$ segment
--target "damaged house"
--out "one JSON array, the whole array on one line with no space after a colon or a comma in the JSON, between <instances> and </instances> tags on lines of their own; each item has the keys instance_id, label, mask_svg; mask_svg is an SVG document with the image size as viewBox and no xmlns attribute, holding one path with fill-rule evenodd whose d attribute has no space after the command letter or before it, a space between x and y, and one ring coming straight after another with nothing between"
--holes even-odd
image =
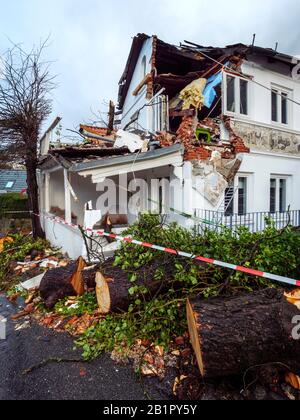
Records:
<instances>
[{"instance_id":1,"label":"damaged house","mask_svg":"<svg viewBox=\"0 0 300 420\"><path fill-rule=\"evenodd\" d=\"M135 220L140 211L149 210L163 214L185 226L216 227L223 223L229 226L245 225L254 231L264 229L266 216L271 217L280 229L289 222L296 226L300 226L300 84L297 72L298 59L270 49L238 44L223 48L207 47L187 42L178 46L167 44L156 37L139 34L134 38L128 60L119 84L118 110L115 114L114 129L81 125L81 133L87 140L81 147L44 148L40 162L41 178L41 214L63 219L70 224L81 225L96 232L100 227L119 232ZM82 254L84 245L80 230L41 216L48 239L61 247L73 257Z\"/></svg>"}]
</instances>

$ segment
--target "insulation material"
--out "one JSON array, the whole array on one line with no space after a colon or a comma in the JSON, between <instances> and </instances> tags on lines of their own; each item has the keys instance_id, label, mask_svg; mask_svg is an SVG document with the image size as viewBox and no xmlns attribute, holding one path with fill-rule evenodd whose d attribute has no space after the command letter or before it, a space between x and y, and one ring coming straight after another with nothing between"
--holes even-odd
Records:
<instances>
[{"instance_id":1,"label":"insulation material","mask_svg":"<svg viewBox=\"0 0 300 420\"><path fill-rule=\"evenodd\" d=\"M148 149L148 141L142 140L138 135L124 131L125 130L118 130L117 135L117 139L114 145L115 148L122 148L127 147L130 151L132 153L139 151L146 152Z\"/></svg>"},{"instance_id":2,"label":"insulation material","mask_svg":"<svg viewBox=\"0 0 300 420\"><path fill-rule=\"evenodd\" d=\"M191 83L180 92L180 97L183 101L183 105L182 109L184 110L188 110L192 106L197 109L201 110L204 104L204 99L203 92L205 88L206 84L206 79L201 78L196 80Z\"/></svg>"}]
</instances>

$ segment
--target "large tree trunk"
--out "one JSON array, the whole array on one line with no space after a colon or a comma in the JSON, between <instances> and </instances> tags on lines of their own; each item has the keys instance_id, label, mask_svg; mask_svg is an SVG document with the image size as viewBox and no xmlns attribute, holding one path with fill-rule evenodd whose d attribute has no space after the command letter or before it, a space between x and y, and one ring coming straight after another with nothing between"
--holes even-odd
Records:
<instances>
[{"instance_id":1,"label":"large tree trunk","mask_svg":"<svg viewBox=\"0 0 300 420\"><path fill-rule=\"evenodd\" d=\"M34 238L44 238L45 236L41 224L39 214L39 195L37 179L37 162L36 155L29 152L26 158L27 183L28 189L27 188L28 197L28 206L31 213L32 229L32 233Z\"/></svg>"},{"instance_id":2,"label":"large tree trunk","mask_svg":"<svg viewBox=\"0 0 300 420\"><path fill-rule=\"evenodd\" d=\"M142 297L150 300L158 293L162 292L171 286L172 276L172 266L167 266L164 280L155 280L155 272L159 265L156 261L150 266L146 266L137 272L137 279L133 284L128 278L128 274L120 268L112 266L112 260L108 260L101 268L97 267L91 270L87 270L83 271L83 277L85 282L89 288L96 288L97 297L100 311L102 314L115 313L127 311L132 301L137 299L136 294L134 297L130 295L129 290L135 286L145 286L149 291Z\"/></svg>"},{"instance_id":3,"label":"large tree trunk","mask_svg":"<svg viewBox=\"0 0 300 420\"><path fill-rule=\"evenodd\" d=\"M267 289L263 291L231 298L219 298L208 300L195 299L187 302L187 316L191 340L202 376L208 378L227 376L244 373L248 369L254 366L271 363L283 363L296 372L300 372L300 340L293 340L292 333L294 326L292 321L295 316L300 315L298 308L287 301L282 290Z\"/></svg>"}]
</instances>

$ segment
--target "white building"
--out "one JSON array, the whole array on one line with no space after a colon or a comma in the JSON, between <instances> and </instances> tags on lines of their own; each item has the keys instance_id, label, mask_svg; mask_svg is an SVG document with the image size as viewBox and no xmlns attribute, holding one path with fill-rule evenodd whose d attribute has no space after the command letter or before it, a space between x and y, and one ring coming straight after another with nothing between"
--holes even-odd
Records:
<instances>
[{"instance_id":1,"label":"white building","mask_svg":"<svg viewBox=\"0 0 300 420\"><path fill-rule=\"evenodd\" d=\"M68 148L46 151L41 159L41 208L42 220L48 239L75 258L84 252L84 241L77 227L57 223L53 216L95 231L106 226L104 217L108 212L113 220L114 230L118 232L135 220L140 211L147 210L169 214L169 218L188 226L194 223L217 228L219 224L237 225L244 224L253 230L264 229L266 216L273 218L279 229L289 222L300 226L300 87L295 58L272 50L238 44L224 48L205 48L191 43L178 47L162 42L157 37L140 34L134 39L126 67L120 82L119 95L119 127L121 131L109 133L104 129L85 126L84 132L91 131L91 145L85 148Z\"/></svg>"}]
</instances>

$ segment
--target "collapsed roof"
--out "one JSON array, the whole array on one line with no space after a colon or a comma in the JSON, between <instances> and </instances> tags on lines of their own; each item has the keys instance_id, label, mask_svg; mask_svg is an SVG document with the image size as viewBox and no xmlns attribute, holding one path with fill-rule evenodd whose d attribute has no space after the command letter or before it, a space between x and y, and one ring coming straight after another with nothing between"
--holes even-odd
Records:
<instances>
[{"instance_id":1,"label":"collapsed roof","mask_svg":"<svg viewBox=\"0 0 300 420\"><path fill-rule=\"evenodd\" d=\"M139 149L142 155L152 156L153 149L158 149L157 154L168 152L160 152L161 149L172 149L178 142L185 147L185 160L208 160L214 152L218 151L224 159L232 159L239 153L249 153L249 149L245 145L242 139L236 135L230 124L230 118L222 116L220 103L216 104L217 99L221 94L220 80L217 80L217 76L224 65L229 65L234 70L238 70L243 60L255 61L263 59L266 64L271 66L276 63L289 72L298 60L294 57L268 48L263 48L252 45L239 44L229 45L223 48L217 47L207 47L186 41L178 46L164 42L155 36L151 37L145 34L139 34L133 38L131 50L122 76L119 83L119 108L121 113L126 98L139 56L145 41L151 39L152 45L152 56L151 60L152 70L150 80L146 80L152 90L152 96L163 88L170 99L170 119L177 122L172 126L173 133L159 133L149 141L148 149ZM80 165L103 165L105 160L126 159L134 152L135 140L131 141L129 146L126 142L118 144L118 132L107 128L88 125L80 125L80 133L86 140L86 144L82 147L69 147L50 150L48 157L42 157L40 167L45 169L58 163L67 168L76 167ZM192 106L182 107L182 95L180 105L176 106L180 101L174 101L191 82L206 79L206 85L215 90L213 98L217 107L209 106L215 111L209 113L209 119L206 112L202 112L200 107L195 113L196 108ZM220 127L223 123L229 134L229 141L223 141L220 135ZM145 133L135 142L145 142ZM206 136L208 132L209 144L202 139L201 135ZM195 134L198 129L200 137ZM195 125L195 115L197 115L197 120Z\"/></svg>"},{"instance_id":2,"label":"collapsed roof","mask_svg":"<svg viewBox=\"0 0 300 420\"><path fill-rule=\"evenodd\" d=\"M237 44L227 46L223 48L219 47L207 47L186 41L178 46L167 43L154 36L152 38L153 47L152 64L152 82L154 89L154 93L158 91L163 87L171 98L189 83L198 78L204 77L207 78L218 71L225 62L229 60L238 64L240 60L258 60L264 58L271 65L276 62L286 66L287 71L291 71L297 61L296 57L282 53L270 48L264 48L253 45ZM145 34L138 34L133 40L131 49L125 69L119 83L119 110L123 109L124 104L138 59L145 40L149 40L151 37Z\"/></svg>"}]
</instances>

